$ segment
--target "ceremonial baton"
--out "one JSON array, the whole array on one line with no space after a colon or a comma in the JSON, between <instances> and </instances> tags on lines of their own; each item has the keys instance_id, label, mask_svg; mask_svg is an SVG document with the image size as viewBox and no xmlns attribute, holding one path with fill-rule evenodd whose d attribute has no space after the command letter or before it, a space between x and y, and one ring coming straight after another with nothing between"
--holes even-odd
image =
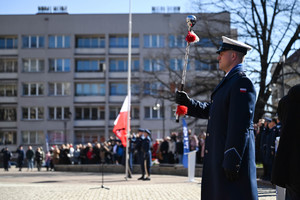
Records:
<instances>
[{"instance_id":1,"label":"ceremonial baton","mask_svg":"<svg viewBox=\"0 0 300 200\"><path fill-rule=\"evenodd\" d=\"M189 50L190 44L195 42L199 41L199 39L196 34L195 35L192 31L192 27L196 24L196 16L192 15L188 15L190 16L187 16L186 20L188 28L188 34L186 38L187 42L187 44L185 54L185 60L182 73L181 87L181 91L183 91L185 83L187 67L188 62ZM178 113L178 108L177 106L176 117L176 122L179 122L179 117L180 115Z\"/></svg>"}]
</instances>

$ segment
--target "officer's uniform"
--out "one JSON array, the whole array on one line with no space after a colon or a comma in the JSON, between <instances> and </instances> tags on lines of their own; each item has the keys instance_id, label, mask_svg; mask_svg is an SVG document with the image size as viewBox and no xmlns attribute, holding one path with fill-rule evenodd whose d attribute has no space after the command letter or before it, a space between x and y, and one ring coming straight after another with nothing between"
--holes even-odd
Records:
<instances>
[{"instance_id":1,"label":"officer's uniform","mask_svg":"<svg viewBox=\"0 0 300 200\"><path fill-rule=\"evenodd\" d=\"M142 180L150 180L150 170L152 158L151 151L151 137L150 139L151 134L150 130L146 129L145 128L145 133L147 133L147 137L146 135L142 143L142 148L144 161L145 173L146 177Z\"/></svg>"},{"instance_id":2,"label":"officer's uniform","mask_svg":"<svg viewBox=\"0 0 300 200\"><path fill-rule=\"evenodd\" d=\"M138 180L142 180L144 179L145 171L144 163L143 154L142 147L143 137L143 133L141 136L136 138L135 144L135 149L137 150L138 158L138 163L140 164L142 175ZM140 128L138 131L139 132L144 133L145 129Z\"/></svg>"},{"instance_id":3,"label":"officer's uniform","mask_svg":"<svg viewBox=\"0 0 300 200\"><path fill-rule=\"evenodd\" d=\"M202 179L201 200L254 200L258 199L256 175L255 152L255 143L253 121L255 107L256 95L255 89L253 84L243 71L242 64L239 64L232 68L219 84L212 93L210 102L201 102L191 99L185 104L188 108L188 115L200 118L208 119L207 133L205 143L203 171ZM228 50L233 50L246 54L251 47L237 41L227 38L223 36L223 43L217 53ZM228 178L230 174L234 174L236 180L232 181ZM176 103L180 102L178 92L176 98Z\"/></svg>"}]
</instances>

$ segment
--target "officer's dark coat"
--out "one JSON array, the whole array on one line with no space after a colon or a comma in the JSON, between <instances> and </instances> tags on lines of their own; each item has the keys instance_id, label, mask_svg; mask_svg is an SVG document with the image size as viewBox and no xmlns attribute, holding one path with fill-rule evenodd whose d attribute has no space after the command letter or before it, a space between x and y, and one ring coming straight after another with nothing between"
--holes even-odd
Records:
<instances>
[{"instance_id":1,"label":"officer's dark coat","mask_svg":"<svg viewBox=\"0 0 300 200\"><path fill-rule=\"evenodd\" d=\"M211 102L200 102L191 99L190 105L188 105L188 115L200 118L208 118L207 136L205 143L205 152L202 181L201 200L251 200L258 199L256 176L255 151L253 124L254 108L255 110L256 93L253 84L246 76L242 70L241 64L239 64L222 80L213 92L211 96ZM224 172L224 168L235 170L239 170L239 177L237 181L231 182L227 179Z\"/></svg>"}]
</instances>

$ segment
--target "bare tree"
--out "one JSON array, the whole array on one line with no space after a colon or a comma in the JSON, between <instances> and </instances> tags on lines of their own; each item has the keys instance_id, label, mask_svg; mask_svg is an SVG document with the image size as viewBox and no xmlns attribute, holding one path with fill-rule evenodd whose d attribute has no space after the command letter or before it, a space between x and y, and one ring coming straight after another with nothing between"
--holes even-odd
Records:
<instances>
[{"instance_id":1,"label":"bare tree","mask_svg":"<svg viewBox=\"0 0 300 200\"><path fill-rule=\"evenodd\" d=\"M252 46L254 50L247 57L247 68L250 69L250 74L259 90L255 111L255 115L254 120L257 121L267 112L265 108L272 93L272 85L276 84L280 79L282 67L284 66L282 62L279 62L281 56L287 57L300 47L296 45L300 38L300 2L297 0L262 0L258 1L252 0L196 0L194 3L198 5L197 12L218 11L216 12L225 11L230 12L231 16L231 25L237 28L239 39ZM277 63L275 69L271 75L270 70L274 63ZM232 34L228 36L234 37L234 35Z\"/></svg>"}]
</instances>

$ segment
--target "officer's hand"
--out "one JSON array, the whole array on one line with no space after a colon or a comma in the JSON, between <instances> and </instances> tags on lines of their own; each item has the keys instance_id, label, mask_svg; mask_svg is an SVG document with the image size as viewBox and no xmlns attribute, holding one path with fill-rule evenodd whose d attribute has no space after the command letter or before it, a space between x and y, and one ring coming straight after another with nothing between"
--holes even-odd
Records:
<instances>
[{"instance_id":1,"label":"officer's hand","mask_svg":"<svg viewBox=\"0 0 300 200\"><path fill-rule=\"evenodd\" d=\"M238 178L238 171L231 170L227 169L224 169L225 174L227 179L230 181L232 181L232 182L237 180Z\"/></svg>"},{"instance_id":2,"label":"officer's hand","mask_svg":"<svg viewBox=\"0 0 300 200\"><path fill-rule=\"evenodd\" d=\"M190 104L190 99L187 94L186 92L182 91L176 91L175 102L180 105L188 106L189 102Z\"/></svg>"}]
</instances>

